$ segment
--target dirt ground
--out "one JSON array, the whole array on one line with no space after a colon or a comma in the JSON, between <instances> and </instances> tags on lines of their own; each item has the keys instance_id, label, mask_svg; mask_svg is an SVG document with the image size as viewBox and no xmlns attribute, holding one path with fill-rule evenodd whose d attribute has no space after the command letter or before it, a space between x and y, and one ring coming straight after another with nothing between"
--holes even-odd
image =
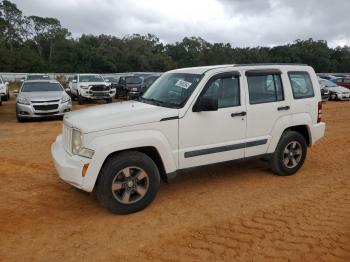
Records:
<instances>
[{"instance_id":1,"label":"dirt ground","mask_svg":"<svg viewBox=\"0 0 350 262\"><path fill-rule=\"evenodd\" d=\"M324 120L327 124L326 137L320 141L309 151L305 165L294 177L276 177L269 171L267 163L259 161L240 163L228 163L184 172L171 184L163 184L154 202L142 212L125 216L112 215L101 207L94 196L84 194L58 179L50 155L50 147L61 130L62 120L24 123L16 123L13 97L10 102L4 102L0 112L0 261L120 261L124 260L139 261L301 261L350 261L350 102L327 102L324 106Z\"/></svg>"}]
</instances>

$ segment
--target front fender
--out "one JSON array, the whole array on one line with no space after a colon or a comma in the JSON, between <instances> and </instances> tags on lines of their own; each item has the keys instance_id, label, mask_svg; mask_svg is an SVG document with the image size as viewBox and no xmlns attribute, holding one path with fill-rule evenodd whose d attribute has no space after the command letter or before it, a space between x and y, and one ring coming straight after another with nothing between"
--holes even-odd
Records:
<instances>
[{"instance_id":1,"label":"front fender","mask_svg":"<svg viewBox=\"0 0 350 262\"><path fill-rule=\"evenodd\" d=\"M95 153L91 161L85 177L84 178L83 186L84 190L91 192L93 189L101 168L106 158L111 154L120 151L129 149L152 146L156 149L161 157L166 173L170 173L176 171L177 167L177 161L176 159L177 151L172 149L167 139L160 131L154 130L144 130L140 131L137 131L113 134L102 136L93 140L87 147L95 150Z\"/></svg>"}]
</instances>

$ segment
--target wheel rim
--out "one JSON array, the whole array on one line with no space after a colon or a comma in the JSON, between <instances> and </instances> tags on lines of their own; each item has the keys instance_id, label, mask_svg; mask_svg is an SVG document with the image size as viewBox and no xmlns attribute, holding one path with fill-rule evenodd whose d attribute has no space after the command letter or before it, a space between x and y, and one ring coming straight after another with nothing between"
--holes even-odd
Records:
<instances>
[{"instance_id":1,"label":"wheel rim","mask_svg":"<svg viewBox=\"0 0 350 262\"><path fill-rule=\"evenodd\" d=\"M119 171L114 178L111 187L112 193L115 199L119 202L123 204L130 204L135 203L141 200L146 194L148 190L149 186L149 177L147 173L142 169L138 167L127 167Z\"/></svg>"},{"instance_id":2,"label":"wheel rim","mask_svg":"<svg viewBox=\"0 0 350 262\"><path fill-rule=\"evenodd\" d=\"M297 141L292 141L286 146L283 152L283 162L286 168L293 168L297 166L299 163L302 157L302 148L301 144Z\"/></svg>"}]
</instances>

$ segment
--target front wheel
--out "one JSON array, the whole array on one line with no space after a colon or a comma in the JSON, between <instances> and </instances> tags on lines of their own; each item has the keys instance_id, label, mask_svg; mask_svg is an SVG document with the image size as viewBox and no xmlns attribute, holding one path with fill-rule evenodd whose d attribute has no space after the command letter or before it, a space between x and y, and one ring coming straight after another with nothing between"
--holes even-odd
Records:
<instances>
[{"instance_id":1,"label":"front wheel","mask_svg":"<svg viewBox=\"0 0 350 262\"><path fill-rule=\"evenodd\" d=\"M106 209L115 214L127 214L136 212L141 210L148 206L154 199L158 191L160 183L160 177L158 169L156 165L152 159L143 153L136 151L128 151L116 155L108 160L104 165L99 175L96 188L97 197L100 202Z\"/></svg>"},{"instance_id":2,"label":"front wheel","mask_svg":"<svg viewBox=\"0 0 350 262\"><path fill-rule=\"evenodd\" d=\"M286 176L295 174L299 170L303 164L305 160L307 152L307 144L305 139L303 135L298 132L292 131L286 131L282 136L272 157L270 161L270 166L274 173L281 176Z\"/></svg>"}]
</instances>

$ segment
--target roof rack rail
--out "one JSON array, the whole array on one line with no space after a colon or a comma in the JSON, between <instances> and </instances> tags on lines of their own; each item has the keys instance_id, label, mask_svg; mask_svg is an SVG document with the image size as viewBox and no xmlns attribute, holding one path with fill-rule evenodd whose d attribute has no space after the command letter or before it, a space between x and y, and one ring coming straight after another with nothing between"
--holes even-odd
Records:
<instances>
[{"instance_id":1,"label":"roof rack rail","mask_svg":"<svg viewBox=\"0 0 350 262\"><path fill-rule=\"evenodd\" d=\"M232 65L235 67L250 66L261 66L278 65L293 65L308 66L307 64L295 63L256 63L254 64L236 64Z\"/></svg>"}]
</instances>

